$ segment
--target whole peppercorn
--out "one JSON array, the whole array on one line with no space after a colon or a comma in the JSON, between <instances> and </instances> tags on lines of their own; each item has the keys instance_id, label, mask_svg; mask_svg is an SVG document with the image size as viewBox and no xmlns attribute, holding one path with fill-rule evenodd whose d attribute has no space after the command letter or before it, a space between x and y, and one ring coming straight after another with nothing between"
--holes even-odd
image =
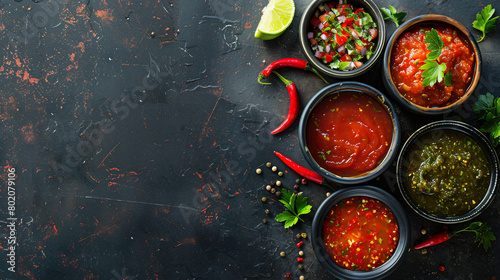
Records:
<instances>
[{"instance_id":1,"label":"whole peppercorn","mask_svg":"<svg viewBox=\"0 0 500 280\"><path fill-rule=\"evenodd\" d=\"M296 179L295 182L297 184L299 184L301 181L301 179Z\"/></svg>"},{"instance_id":2,"label":"whole peppercorn","mask_svg":"<svg viewBox=\"0 0 500 280\"><path fill-rule=\"evenodd\" d=\"M440 266L439 269L441 271L445 271L445 267L444 266Z\"/></svg>"},{"instance_id":3,"label":"whole peppercorn","mask_svg":"<svg viewBox=\"0 0 500 280\"><path fill-rule=\"evenodd\" d=\"M266 165L266 167L270 167L268 168L272 167L272 163L271 162L267 162Z\"/></svg>"},{"instance_id":4,"label":"whole peppercorn","mask_svg":"<svg viewBox=\"0 0 500 280\"><path fill-rule=\"evenodd\" d=\"M273 188L269 185L267 185L266 188L267 191L269 191Z\"/></svg>"},{"instance_id":5,"label":"whole peppercorn","mask_svg":"<svg viewBox=\"0 0 500 280\"><path fill-rule=\"evenodd\" d=\"M270 169L274 172L275 172L279 169L275 166L274 166Z\"/></svg>"},{"instance_id":6,"label":"whole peppercorn","mask_svg":"<svg viewBox=\"0 0 500 280\"><path fill-rule=\"evenodd\" d=\"M267 202L267 197L262 197L261 200L263 202Z\"/></svg>"},{"instance_id":7,"label":"whole peppercorn","mask_svg":"<svg viewBox=\"0 0 500 280\"><path fill-rule=\"evenodd\" d=\"M262 172L263 171L259 168L256 169L256 174L261 174Z\"/></svg>"},{"instance_id":8,"label":"whole peppercorn","mask_svg":"<svg viewBox=\"0 0 500 280\"><path fill-rule=\"evenodd\" d=\"M277 198L281 197L281 193L282 192L278 191L275 193L276 197L279 197Z\"/></svg>"},{"instance_id":9,"label":"whole peppercorn","mask_svg":"<svg viewBox=\"0 0 500 280\"><path fill-rule=\"evenodd\" d=\"M299 264L298 267L299 270L303 270L304 268L305 267L301 264Z\"/></svg>"},{"instance_id":10,"label":"whole peppercorn","mask_svg":"<svg viewBox=\"0 0 500 280\"><path fill-rule=\"evenodd\" d=\"M280 256L283 257L287 256L286 255L284 251L282 251L281 253L280 251Z\"/></svg>"},{"instance_id":11,"label":"whole peppercorn","mask_svg":"<svg viewBox=\"0 0 500 280\"><path fill-rule=\"evenodd\" d=\"M265 214L269 215L270 214L270 210L268 209L266 209L265 212Z\"/></svg>"},{"instance_id":12,"label":"whole peppercorn","mask_svg":"<svg viewBox=\"0 0 500 280\"><path fill-rule=\"evenodd\" d=\"M421 252L422 254L426 254L427 253L427 249L422 249Z\"/></svg>"},{"instance_id":13,"label":"whole peppercorn","mask_svg":"<svg viewBox=\"0 0 500 280\"><path fill-rule=\"evenodd\" d=\"M294 189L297 190L299 189L299 185L297 183L295 186L294 184Z\"/></svg>"},{"instance_id":14,"label":"whole peppercorn","mask_svg":"<svg viewBox=\"0 0 500 280\"><path fill-rule=\"evenodd\" d=\"M286 276L287 278L291 278L291 273L287 273Z\"/></svg>"},{"instance_id":15,"label":"whole peppercorn","mask_svg":"<svg viewBox=\"0 0 500 280\"><path fill-rule=\"evenodd\" d=\"M299 280L305 280L305 278L302 274L299 278Z\"/></svg>"},{"instance_id":16,"label":"whole peppercorn","mask_svg":"<svg viewBox=\"0 0 500 280\"><path fill-rule=\"evenodd\" d=\"M307 180L306 179L302 179L301 181L302 185L306 185L307 184Z\"/></svg>"},{"instance_id":17,"label":"whole peppercorn","mask_svg":"<svg viewBox=\"0 0 500 280\"><path fill-rule=\"evenodd\" d=\"M328 192L326 193L326 197L328 197L332 194L329 192Z\"/></svg>"},{"instance_id":18,"label":"whole peppercorn","mask_svg":"<svg viewBox=\"0 0 500 280\"><path fill-rule=\"evenodd\" d=\"M151 32L150 35L151 38L154 38L155 36L155 32Z\"/></svg>"},{"instance_id":19,"label":"whole peppercorn","mask_svg":"<svg viewBox=\"0 0 500 280\"><path fill-rule=\"evenodd\" d=\"M273 187L276 183L276 181L272 180L270 182L271 187L272 185Z\"/></svg>"},{"instance_id":20,"label":"whole peppercorn","mask_svg":"<svg viewBox=\"0 0 500 280\"><path fill-rule=\"evenodd\" d=\"M275 188L271 188L271 191L269 191L273 194L276 193L276 189Z\"/></svg>"},{"instance_id":21,"label":"whole peppercorn","mask_svg":"<svg viewBox=\"0 0 500 280\"><path fill-rule=\"evenodd\" d=\"M262 223L266 224L267 223L267 219L263 219L262 222Z\"/></svg>"},{"instance_id":22,"label":"whole peppercorn","mask_svg":"<svg viewBox=\"0 0 500 280\"><path fill-rule=\"evenodd\" d=\"M299 251L299 253L298 253L300 257L304 256L304 252L303 251Z\"/></svg>"},{"instance_id":23,"label":"whole peppercorn","mask_svg":"<svg viewBox=\"0 0 500 280\"><path fill-rule=\"evenodd\" d=\"M425 235L426 234L426 230L424 229L422 229L421 232L422 235Z\"/></svg>"},{"instance_id":24,"label":"whole peppercorn","mask_svg":"<svg viewBox=\"0 0 500 280\"><path fill-rule=\"evenodd\" d=\"M300 238L302 236L298 233L297 232L296 238Z\"/></svg>"},{"instance_id":25,"label":"whole peppercorn","mask_svg":"<svg viewBox=\"0 0 500 280\"><path fill-rule=\"evenodd\" d=\"M301 237L305 239L306 237L307 239L307 234L305 233L301 233Z\"/></svg>"},{"instance_id":26,"label":"whole peppercorn","mask_svg":"<svg viewBox=\"0 0 500 280\"><path fill-rule=\"evenodd\" d=\"M304 261L304 259L300 257L298 257L297 259L297 263L298 261L299 263Z\"/></svg>"},{"instance_id":27,"label":"whole peppercorn","mask_svg":"<svg viewBox=\"0 0 500 280\"><path fill-rule=\"evenodd\" d=\"M278 187L282 185L282 182L280 181L276 181L276 186L278 186Z\"/></svg>"}]
</instances>

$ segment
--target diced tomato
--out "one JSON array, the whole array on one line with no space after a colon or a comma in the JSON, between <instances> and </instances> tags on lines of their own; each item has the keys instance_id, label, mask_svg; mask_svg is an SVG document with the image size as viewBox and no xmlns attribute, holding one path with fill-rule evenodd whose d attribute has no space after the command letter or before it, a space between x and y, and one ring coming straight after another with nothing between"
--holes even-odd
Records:
<instances>
[{"instance_id":1,"label":"diced tomato","mask_svg":"<svg viewBox=\"0 0 500 280\"><path fill-rule=\"evenodd\" d=\"M344 23L346 23L348 25L352 26L354 19L352 17L348 17L348 19L347 17Z\"/></svg>"},{"instance_id":2,"label":"diced tomato","mask_svg":"<svg viewBox=\"0 0 500 280\"><path fill-rule=\"evenodd\" d=\"M364 9L363 8L359 8L354 11L355 14L359 14L360 12L364 12Z\"/></svg>"},{"instance_id":3,"label":"diced tomato","mask_svg":"<svg viewBox=\"0 0 500 280\"><path fill-rule=\"evenodd\" d=\"M343 56L342 56L340 60L343 62L348 61L352 61L352 57L351 59L350 55L346 54Z\"/></svg>"},{"instance_id":4,"label":"diced tomato","mask_svg":"<svg viewBox=\"0 0 500 280\"><path fill-rule=\"evenodd\" d=\"M324 52L320 52L317 57L318 58L320 59L324 57L325 55L325 53Z\"/></svg>"},{"instance_id":5,"label":"diced tomato","mask_svg":"<svg viewBox=\"0 0 500 280\"><path fill-rule=\"evenodd\" d=\"M372 28L369 29L370 34L373 40L374 39L377 37L378 33L377 29L372 27Z\"/></svg>"},{"instance_id":6,"label":"diced tomato","mask_svg":"<svg viewBox=\"0 0 500 280\"><path fill-rule=\"evenodd\" d=\"M327 63L331 62L331 61L333 57L333 56L329 54L325 54L325 58Z\"/></svg>"},{"instance_id":7,"label":"diced tomato","mask_svg":"<svg viewBox=\"0 0 500 280\"><path fill-rule=\"evenodd\" d=\"M355 42L356 50L358 50L359 51L365 47L363 45L359 45L356 43Z\"/></svg>"},{"instance_id":8,"label":"diced tomato","mask_svg":"<svg viewBox=\"0 0 500 280\"><path fill-rule=\"evenodd\" d=\"M315 27L317 27L321 22L318 18L314 17L312 17L311 22L311 24Z\"/></svg>"},{"instance_id":9,"label":"diced tomato","mask_svg":"<svg viewBox=\"0 0 500 280\"><path fill-rule=\"evenodd\" d=\"M325 23L326 21L326 17L323 13L323 15L321 15L320 14L319 19L321 23Z\"/></svg>"},{"instance_id":10,"label":"diced tomato","mask_svg":"<svg viewBox=\"0 0 500 280\"><path fill-rule=\"evenodd\" d=\"M341 25L342 28L346 28L347 27L347 23L345 22L344 21Z\"/></svg>"},{"instance_id":11,"label":"diced tomato","mask_svg":"<svg viewBox=\"0 0 500 280\"><path fill-rule=\"evenodd\" d=\"M347 37L348 39L351 35L351 34L345 30L342 30L343 35Z\"/></svg>"},{"instance_id":12,"label":"diced tomato","mask_svg":"<svg viewBox=\"0 0 500 280\"><path fill-rule=\"evenodd\" d=\"M363 63L360 61L354 61L354 66L355 64L356 68L358 68L362 67Z\"/></svg>"},{"instance_id":13,"label":"diced tomato","mask_svg":"<svg viewBox=\"0 0 500 280\"><path fill-rule=\"evenodd\" d=\"M318 42L315 38L311 38L310 40L311 46L313 46L317 44Z\"/></svg>"},{"instance_id":14,"label":"diced tomato","mask_svg":"<svg viewBox=\"0 0 500 280\"><path fill-rule=\"evenodd\" d=\"M349 27L349 30L352 35L359 38L360 37L359 35L353 27Z\"/></svg>"},{"instance_id":15,"label":"diced tomato","mask_svg":"<svg viewBox=\"0 0 500 280\"><path fill-rule=\"evenodd\" d=\"M340 46L344 44L346 41L347 43L348 37L344 36L339 36L337 33L335 37L336 39L336 43Z\"/></svg>"},{"instance_id":16,"label":"diced tomato","mask_svg":"<svg viewBox=\"0 0 500 280\"><path fill-rule=\"evenodd\" d=\"M455 50L454 52L455 56L460 56L462 53L463 52L459 50Z\"/></svg>"}]
</instances>

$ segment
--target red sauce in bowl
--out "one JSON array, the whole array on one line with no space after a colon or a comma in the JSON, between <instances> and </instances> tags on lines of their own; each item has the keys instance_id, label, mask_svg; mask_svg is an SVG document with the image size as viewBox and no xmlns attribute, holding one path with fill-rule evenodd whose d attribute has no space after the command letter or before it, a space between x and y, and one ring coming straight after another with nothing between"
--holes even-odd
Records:
<instances>
[{"instance_id":1,"label":"red sauce in bowl","mask_svg":"<svg viewBox=\"0 0 500 280\"><path fill-rule=\"evenodd\" d=\"M422 84L423 79L421 76L424 70L419 69L424 63L429 52L425 39L426 32L430 31L432 27L424 26L416 26L402 34L394 45L391 56L391 63L390 68L393 81L400 94L406 99L414 104L426 107L442 107L452 104L465 94L473 78L475 62L474 53L468 42L462 38L457 30L451 27L445 26L440 26L434 27L443 41L444 47L439 58L439 63L446 63L447 68L445 72L452 71L452 87L445 86L444 82L436 83L433 87L428 86L424 88Z\"/></svg>"},{"instance_id":2,"label":"red sauce in bowl","mask_svg":"<svg viewBox=\"0 0 500 280\"><path fill-rule=\"evenodd\" d=\"M385 263L393 254L397 246L399 238L399 229L398 224L391 210L384 204L377 200L366 197L352 197L344 199L335 205L328 213L323 223L323 239L325 248L327 253L333 261L345 269L361 271L369 271Z\"/></svg>"},{"instance_id":3,"label":"red sauce in bowl","mask_svg":"<svg viewBox=\"0 0 500 280\"><path fill-rule=\"evenodd\" d=\"M338 92L327 97L314 108L309 118L307 126L307 145L314 160L323 168L339 176L348 177L356 176L375 168L387 153L393 137L393 125L391 117L383 105L378 101L362 93L354 92Z\"/></svg>"}]
</instances>

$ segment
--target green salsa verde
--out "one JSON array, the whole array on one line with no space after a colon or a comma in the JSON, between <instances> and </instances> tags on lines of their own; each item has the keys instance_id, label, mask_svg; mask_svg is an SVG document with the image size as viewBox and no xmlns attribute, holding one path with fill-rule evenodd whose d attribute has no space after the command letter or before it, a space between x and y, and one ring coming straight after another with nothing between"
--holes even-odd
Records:
<instances>
[{"instance_id":1,"label":"green salsa verde","mask_svg":"<svg viewBox=\"0 0 500 280\"><path fill-rule=\"evenodd\" d=\"M438 130L424 135L410 148L404 172L406 180L405 188L418 207L427 213L442 217L463 215L475 207L484 198L490 183L490 172L488 160L480 146L470 137L462 133L450 130Z\"/></svg>"}]
</instances>

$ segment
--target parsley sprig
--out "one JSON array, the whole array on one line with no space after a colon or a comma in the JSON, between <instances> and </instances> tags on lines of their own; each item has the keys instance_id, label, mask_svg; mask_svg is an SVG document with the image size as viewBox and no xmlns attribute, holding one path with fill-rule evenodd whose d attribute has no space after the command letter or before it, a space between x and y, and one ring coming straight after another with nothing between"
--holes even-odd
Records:
<instances>
[{"instance_id":1,"label":"parsley sprig","mask_svg":"<svg viewBox=\"0 0 500 280\"><path fill-rule=\"evenodd\" d=\"M389 5L389 8L385 8L385 7L380 8L381 11L384 15L384 20L388 20L389 19L393 22L395 23L396 27L399 27L399 22L403 20L403 18L408 14L405 12L397 12L397 11L393 6Z\"/></svg>"},{"instance_id":2,"label":"parsley sprig","mask_svg":"<svg viewBox=\"0 0 500 280\"><path fill-rule=\"evenodd\" d=\"M481 132L489 133L489 139L496 148L500 143L500 97L495 97L489 92L484 95L480 95L477 102L473 106L474 113L478 114L478 119L486 121L479 128Z\"/></svg>"},{"instance_id":3,"label":"parsley sprig","mask_svg":"<svg viewBox=\"0 0 500 280\"><path fill-rule=\"evenodd\" d=\"M422 83L424 87L431 86L431 87L436 83L440 83L445 79L445 86L451 86L452 75L451 71L447 71L445 78L446 63L439 63L439 57L444 46L444 43L442 39L433 27L429 32L426 33L424 42L428 44L427 49L431 51L427 55L426 59L420 69L425 70L421 75L424 79Z\"/></svg>"},{"instance_id":4,"label":"parsley sprig","mask_svg":"<svg viewBox=\"0 0 500 280\"><path fill-rule=\"evenodd\" d=\"M303 219L299 216L307 214L311 212L312 206L307 204L307 197L302 196L302 193L297 194L293 194L287 189L283 188L281 192L282 194L280 201L288 209L283 212L275 217L275 220L279 222L285 222L284 228L289 228L296 224L299 220L303 222Z\"/></svg>"},{"instance_id":5,"label":"parsley sprig","mask_svg":"<svg viewBox=\"0 0 500 280\"><path fill-rule=\"evenodd\" d=\"M473 27L478 30L482 32L482 36L478 43L482 41L485 37L486 33L493 32L496 28L495 23L499 16L492 18L490 18L494 15L495 11L496 10L492 8L492 5L488 5L482 9L481 13L480 13L476 15L476 19L473 23Z\"/></svg>"},{"instance_id":6,"label":"parsley sprig","mask_svg":"<svg viewBox=\"0 0 500 280\"><path fill-rule=\"evenodd\" d=\"M496 240L496 238L491 230L492 228L485 223L479 222L472 222L469 226L461 230L457 231L450 236L450 238L460 233L465 232L471 232L475 233L475 238L474 242L477 243L479 242L479 245L483 245L484 250L488 250L491 246L491 242Z\"/></svg>"}]
</instances>

